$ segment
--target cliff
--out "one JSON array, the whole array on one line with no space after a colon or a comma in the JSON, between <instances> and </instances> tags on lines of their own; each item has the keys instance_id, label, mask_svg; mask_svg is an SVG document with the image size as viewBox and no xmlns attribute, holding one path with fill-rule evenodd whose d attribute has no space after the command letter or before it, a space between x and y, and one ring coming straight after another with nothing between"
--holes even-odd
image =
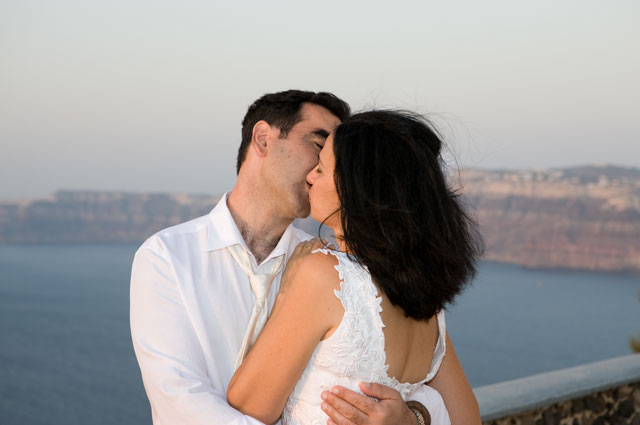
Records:
<instances>
[{"instance_id":1,"label":"cliff","mask_svg":"<svg viewBox=\"0 0 640 425\"><path fill-rule=\"evenodd\" d=\"M613 271L640 271L640 170L616 167L598 167L593 166L561 170L539 170L499 171L466 170L463 174L463 192L468 203L474 207L486 245L486 259L513 263L532 268L562 268Z\"/></svg>"},{"instance_id":2,"label":"cliff","mask_svg":"<svg viewBox=\"0 0 640 425\"><path fill-rule=\"evenodd\" d=\"M0 243L78 243L101 242L141 242L160 229L206 214L212 209L219 197L200 195L142 194L111 192L83 192L59 191L54 194L52 198L45 200L0 203Z\"/></svg>"},{"instance_id":3,"label":"cliff","mask_svg":"<svg viewBox=\"0 0 640 425\"><path fill-rule=\"evenodd\" d=\"M486 244L485 259L513 263L532 268L562 268L613 271L640 271L640 169L608 166L589 166L567 169L529 170L466 170L453 181L459 182L465 201L474 211ZM82 192L60 191L47 200L0 203L0 243L65 243L124 242L139 243L158 230L208 213L219 197L203 195L143 194L112 192ZM316 233L315 227L306 220L301 223L312 233Z\"/></svg>"}]
</instances>

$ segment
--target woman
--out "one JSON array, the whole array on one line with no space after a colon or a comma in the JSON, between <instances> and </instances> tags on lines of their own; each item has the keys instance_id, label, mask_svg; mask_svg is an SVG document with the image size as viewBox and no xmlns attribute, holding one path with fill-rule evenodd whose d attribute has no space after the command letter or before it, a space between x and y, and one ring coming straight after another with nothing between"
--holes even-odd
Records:
<instances>
[{"instance_id":1,"label":"woman","mask_svg":"<svg viewBox=\"0 0 640 425\"><path fill-rule=\"evenodd\" d=\"M480 423L477 406L463 372L455 367L455 353L445 356L448 340L442 311L472 278L475 272L474 264L481 250L475 227L462 207L457 195L447 187L441 167L442 141L422 117L406 112L372 111L355 115L345 120L327 140L317 166L307 177L312 217L333 229L339 249L314 249L320 246L312 241L298 246L286 269L278 296L268 323L231 381L227 395L232 406L267 423L275 422L282 412L283 423L327 423L318 394L336 384L356 390L361 381L382 383L397 390L405 400L426 381L440 391L451 415L452 423Z\"/></svg>"}]
</instances>

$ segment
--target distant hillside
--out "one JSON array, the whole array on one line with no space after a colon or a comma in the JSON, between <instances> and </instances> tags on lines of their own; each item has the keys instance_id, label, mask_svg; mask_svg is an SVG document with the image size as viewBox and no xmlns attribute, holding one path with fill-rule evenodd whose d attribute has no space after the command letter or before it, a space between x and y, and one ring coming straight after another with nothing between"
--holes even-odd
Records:
<instances>
[{"instance_id":1,"label":"distant hillside","mask_svg":"<svg viewBox=\"0 0 640 425\"><path fill-rule=\"evenodd\" d=\"M84 192L60 191L55 193L51 199L17 203L0 203L0 243L76 243L99 242L141 242L160 229L209 213L220 197L201 195L143 194L112 192Z\"/></svg>"},{"instance_id":2,"label":"distant hillside","mask_svg":"<svg viewBox=\"0 0 640 425\"><path fill-rule=\"evenodd\" d=\"M475 207L481 230L487 246L486 259L514 263L533 268L573 268L594 270L627 271L640 271L640 170L610 166L587 166L567 169L500 171L466 170L463 174L464 193L468 203Z\"/></svg>"},{"instance_id":3,"label":"distant hillside","mask_svg":"<svg viewBox=\"0 0 640 425\"><path fill-rule=\"evenodd\" d=\"M464 170L459 179L465 200L475 211L487 247L485 258L535 268L561 268L640 272L640 169L609 166L586 166L565 169L525 170ZM140 242L160 229L206 214L218 200L217 196L197 195L144 194L110 192L81 192L59 191L51 199L25 202L0 202L0 243L31 243ZM307 220L300 224L315 235L315 226Z\"/></svg>"}]
</instances>

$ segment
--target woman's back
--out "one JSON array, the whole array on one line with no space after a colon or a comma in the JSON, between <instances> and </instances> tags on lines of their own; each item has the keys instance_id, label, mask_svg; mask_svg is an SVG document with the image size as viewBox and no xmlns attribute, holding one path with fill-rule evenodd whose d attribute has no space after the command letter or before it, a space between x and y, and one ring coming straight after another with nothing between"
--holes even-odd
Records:
<instances>
[{"instance_id":1,"label":"woman's back","mask_svg":"<svg viewBox=\"0 0 640 425\"><path fill-rule=\"evenodd\" d=\"M327 250L319 250L325 254L331 253L337 257L338 263L335 267L339 271L340 289L333 291L344 307L344 316L335 330L317 346L288 400L282 416L284 424L326 424L326 416L319 407L322 401L318 396L323 390L329 390L336 384L359 392L358 385L362 382L377 382L397 390L404 400L408 400L415 391L435 376L445 354L445 325L443 313L439 313L437 319L424 322L408 319L380 295L367 270L361 266L345 253ZM442 399L436 391L429 395L435 401L430 408L433 424L449 424L449 419ZM382 324L385 319L389 321L389 327Z\"/></svg>"},{"instance_id":2,"label":"woman's back","mask_svg":"<svg viewBox=\"0 0 640 425\"><path fill-rule=\"evenodd\" d=\"M433 357L434 350L437 344L439 334L437 317L433 317L428 321L418 320L407 317L403 309L393 305L385 294L380 291L381 303L382 310L380 314L384 326L383 330L385 343L386 362L389 367L388 374L401 382L409 382L414 383L423 380L429 372Z\"/></svg>"}]
</instances>

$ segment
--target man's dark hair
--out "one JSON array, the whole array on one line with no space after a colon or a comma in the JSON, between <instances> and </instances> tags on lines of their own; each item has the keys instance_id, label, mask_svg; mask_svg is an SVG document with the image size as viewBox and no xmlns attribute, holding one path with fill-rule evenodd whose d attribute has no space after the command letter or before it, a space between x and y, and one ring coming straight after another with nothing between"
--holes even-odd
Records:
<instances>
[{"instance_id":1,"label":"man's dark hair","mask_svg":"<svg viewBox=\"0 0 640 425\"><path fill-rule=\"evenodd\" d=\"M302 106L306 103L318 105L325 108L342 121L350 115L349 105L331 93L294 90L289 90L264 95L254 102L249 108L242 122L242 139L237 158L237 172L239 173L240 168L245 159L248 148L251 142L253 128L258 121L263 120L279 129L281 138L286 138L292 127L302 119L301 112Z\"/></svg>"},{"instance_id":2,"label":"man's dark hair","mask_svg":"<svg viewBox=\"0 0 640 425\"><path fill-rule=\"evenodd\" d=\"M372 111L352 115L336 128L334 139L335 168L334 178L339 199L344 241L349 251L357 261L367 267L373 279L393 304L402 308L407 316L420 320L428 319L452 301L475 275L475 263L481 254L483 247L476 225L464 208L458 193L448 187L442 168L441 151L443 143L431 124L422 116L408 112L396 111Z\"/></svg>"}]
</instances>

